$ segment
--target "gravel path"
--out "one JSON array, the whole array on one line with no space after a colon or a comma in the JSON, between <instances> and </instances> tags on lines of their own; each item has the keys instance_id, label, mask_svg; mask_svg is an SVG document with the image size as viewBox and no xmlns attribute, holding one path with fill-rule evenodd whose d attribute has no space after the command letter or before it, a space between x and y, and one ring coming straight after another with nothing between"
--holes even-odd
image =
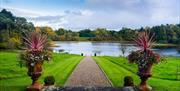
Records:
<instances>
[{"instance_id":1,"label":"gravel path","mask_svg":"<svg viewBox=\"0 0 180 91\"><path fill-rule=\"evenodd\" d=\"M111 86L108 80L105 75L101 70L94 60L93 61L92 57L88 56L86 56L75 69L74 71L69 78L65 84L65 86L72 87L82 87L80 86L87 87L111 87Z\"/></svg>"}]
</instances>

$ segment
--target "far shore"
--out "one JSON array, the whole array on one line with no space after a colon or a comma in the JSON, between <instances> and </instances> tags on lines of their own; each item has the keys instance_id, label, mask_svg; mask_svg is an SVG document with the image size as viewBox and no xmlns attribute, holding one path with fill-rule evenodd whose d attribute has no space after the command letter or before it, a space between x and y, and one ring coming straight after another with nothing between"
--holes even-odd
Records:
<instances>
[{"instance_id":1,"label":"far shore","mask_svg":"<svg viewBox=\"0 0 180 91\"><path fill-rule=\"evenodd\" d=\"M53 46L51 47L57 47L59 46L55 45L55 42L93 42L106 43L119 43L128 44L135 45L134 42L130 41L52 41L51 45ZM166 43L157 43L153 44L153 47L156 48L167 48L176 47L180 46L180 45L176 44Z\"/></svg>"}]
</instances>

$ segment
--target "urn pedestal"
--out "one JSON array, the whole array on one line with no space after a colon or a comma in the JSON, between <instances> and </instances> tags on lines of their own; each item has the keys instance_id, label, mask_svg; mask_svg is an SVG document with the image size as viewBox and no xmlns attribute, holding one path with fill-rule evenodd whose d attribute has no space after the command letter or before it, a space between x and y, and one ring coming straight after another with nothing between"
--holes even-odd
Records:
<instances>
[{"instance_id":1,"label":"urn pedestal","mask_svg":"<svg viewBox=\"0 0 180 91\"><path fill-rule=\"evenodd\" d=\"M152 87L147 84L147 82L148 78L152 76L151 72L152 66L152 64L149 64L149 66L148 64L146 68L139 68L139 70L138 74L141 80L141 82L139 86L140 91L152 91Z\"/></svg>"},{"instance_id":2,"label":"urn pedestal","mask_svg":"<svg viewBox=\"0 0 180 91\"><path fill-rule=\"evenodd\" d=\"M38 82L38 78L41 76L42 72L42 62L40 62L42 61L38 62L33 65L31 64L33 63L28 63L28 74L31 78L32 80L32 84L31 85L27 87L27 91L41 91L41 90L43 86L43 85Z\"/></svg>"},{"instance_id":3,"label":"urn pedestal","mask_svg":"<svg viewBox=\"0 0 180 91\"><path fill-rule=\"evenodd\" d=\"M44 87L39 83L34 83L34 84L27 87L27 91L42 91L40 90Z\"/></svg>"},{"instance_id":4,"label":"urn pedestal","mask_svg":"<svg viewBox=\"0 0 180 91\"><path fill-rule=\"evenodd\" d=\"M139 84L139 89L142 91L152 91L152 87L147 84L147 81L150 76L151 78L151 74L147 75L145 75L140 77L141 81L140 86Z\"/></svg>"}]
</instances>

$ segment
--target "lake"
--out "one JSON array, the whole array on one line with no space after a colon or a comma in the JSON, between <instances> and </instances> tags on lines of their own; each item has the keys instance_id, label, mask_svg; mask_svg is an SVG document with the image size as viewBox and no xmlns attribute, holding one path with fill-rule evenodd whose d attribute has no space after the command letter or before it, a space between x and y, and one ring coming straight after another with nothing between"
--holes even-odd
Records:
<instances>
[{"instance_id":1,"label":"lake","mask_svg":"<svg viewBox=\"0 0 180 91\"><path fill-rule=\"evenodd\" d=\"M59 42L55 42L56 47L53 47L53 51L58 53L59 52L66 52L72 54L79 54L79 56L82 52L85 55L91 55L93 56L96 52L97 56L121 56L123 55L121 49L121 45L124 45L126 47L126 51L124 55L126 56L132 51L134 51L140 49L132 44L128 43L111 42L87 42L71 41L57 41ZM155 51L161 54L161 55L168 56L180 56L180 52L178 52L176 48L163 48L159 49L152 49Z\"/></svg>"}]
</instances>

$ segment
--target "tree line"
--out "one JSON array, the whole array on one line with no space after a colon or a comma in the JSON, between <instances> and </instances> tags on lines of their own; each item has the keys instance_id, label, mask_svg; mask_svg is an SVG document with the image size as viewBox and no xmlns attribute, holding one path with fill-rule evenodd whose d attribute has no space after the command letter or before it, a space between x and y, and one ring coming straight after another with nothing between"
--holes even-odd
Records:
<instances>
[{"instance_id":1,"label":"tree line","mask_svg":"<svg viewBox=\"0 0 180 91\"><path fill-rule=\"evenodd\" d=\"M121 30L117 31L113 30L109 30L105 28L98 28L94 30L88 29L84 29L76 32L69 30L68 30L61 28L57 30L55 30L55 36L53 40L60 41L72 41L76 40L77 41L82 40L82 38L87 38L84 40L93 41L133 41L139 33L144 31L148 31L152 34L153 33L155 33L155 39L157 43L165 43L180 44L180 24L169 24L163 25L162 23L162 25L150 27L140 28L139 29L123 28Z\"/></svg>"},{"instance_id":2,"label":"tree line","mask_svg":"<svg viewBox=\"0 0 180 91\"><path fill-rule=\"evenodd\" d=\"M5 9L3 9L2 11L1 9L0 16L0 49L15 48L20 48L22 44L22 36L28 32L36 30L35 29L35 28L33 24L34 23L28 22L27 21L24 17L17 17L15 16L10 12Z\"/></svg>"},{"instance_id":3,"label":"tree line","mask_svg":"<svg viewBox=\"0 0 180 91\"><path fill-rule=\"evenodd\" d=\"M109 30L105 28L89 29L85 29L78 31L73 31L68 29L60 28L56 30L54 30L50 27L46 26L36 27L31 22L27 22L27 20L23 17L17 17L15 16L10 12L5 9L2 9L0 13L0 49L15 48L19 48L23 46L22 37L28 32L35 31L40 32L44 34L47 34L49 38L50 39L54 41L100 41L133 41L133 40L140 32L148 30L149 31L156 34L155 38L156 42L161 43L169 43L180 44L180 23L178 24L171 24L161 25L150 27L144 27L137 29L125 28L125 27L121 29L118 31L113 30Z\"/></svg>"}]
</instances>

